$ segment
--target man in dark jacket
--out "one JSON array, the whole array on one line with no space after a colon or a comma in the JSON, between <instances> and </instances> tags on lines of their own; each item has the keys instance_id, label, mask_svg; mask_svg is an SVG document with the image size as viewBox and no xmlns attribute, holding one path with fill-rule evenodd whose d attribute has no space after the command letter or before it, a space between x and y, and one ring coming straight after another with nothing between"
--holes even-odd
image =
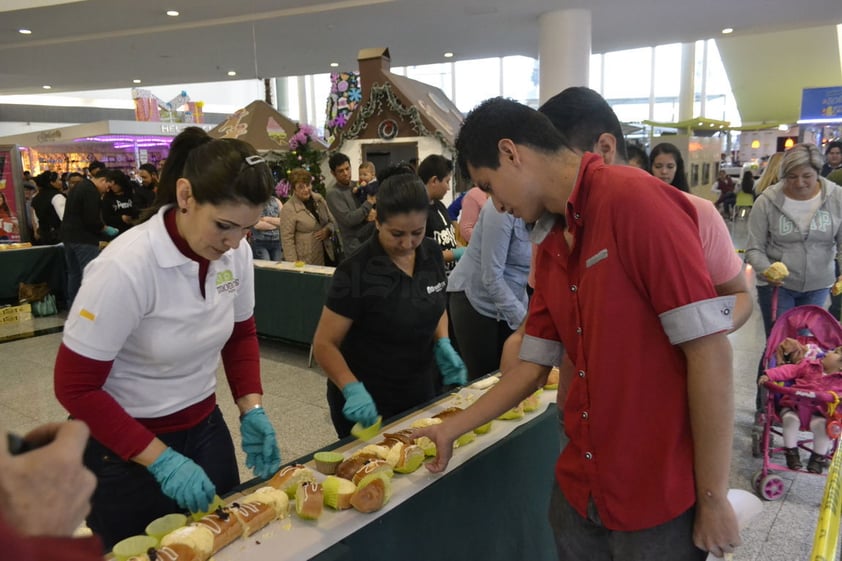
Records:
<instances>
[{"instance_id":1,"label":"man in dark jacket","mask_svg":"<svg viewBox=\"0 0 842 561\"><path fill-rule=\"evenodd\" d=\"M100 241L113 237L118 233L116 229L104 224L101 217L101 197L107 190L106 170L100 168L95 170L93 178L83 180L69 192L61 231L61 239L64 244L68 276L67 295L67 305L70 309L81 284L83 272L86 265L98 255L100 250L99 245Z\"/></svg>"}]
</instances>

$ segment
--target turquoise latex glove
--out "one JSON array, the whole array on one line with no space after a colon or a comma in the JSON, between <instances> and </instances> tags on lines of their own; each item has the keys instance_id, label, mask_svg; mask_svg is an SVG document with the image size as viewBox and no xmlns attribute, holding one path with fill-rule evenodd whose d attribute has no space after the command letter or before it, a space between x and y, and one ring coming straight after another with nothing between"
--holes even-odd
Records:
<instances>
[{"instance_id":1,"label":"turquoise latex glove","mask_svg":"<svg viewBox=\"0 0 842 561\"><path fill-rule=\"evenodd\" d=\"M434 349L434 354L437 365L442 376L442 381L444 385L464 385L467 381L467 369L461 358L453 347L449 338L440 338L435 342Z\"/></svg>"},{"instance_id":2,"label":"turquoise latex glove","mask_svg":"<svg viewBox=\"0 0 842 561\"><path fill-rule=\"evenodd\" d=\"M243 450L246 454L246 464L256 476L265 479L271 476L279 469L281 459L275 432L270 421L262 408L254 408L241 417L241 425L240 429Z\"/></svg>"},{"instance_id":3,"label":"turquoise latex glove","mask_svg":"<svg viewBox=\"0 0 842 561\"><path fill-rule=\"evenodd\" d=\"M454 258L454 261L459 261L464 254L467 248L462 246L457 247L451 250L453 254Z\"/></svg>"},{"instance_id":4,"label":"turquoise latex glove","mask_svg":"<svg viewBox=\"0 0 842 561\"><path fill-rule=\"evenodd\" d=\"M119 230L118 229L111 226L105 226L102 231L106 236L111 238L115 237L119 234Z\"/></svg>"},{"instance_id":5,"label":"turquoise latex glove","mask_svg":"<svg viewBox=\"0 0 842 561\"><path fill-rule=\"evenodd\" d=\"M342 390L343 395L346 401L343 407L343 414L349 420L367 427L373 425L377 420L378 414L376 406L371 396L365 388L362 382L353 382L346 385Z\"/></svg>"},{"instance_id":6,"label":"turquoise latex glove","mask_svg":"<svg viewBox=\"0 0 842 561\"><path fill-rule=\"evenodd\" d=\"M161 487L163 493L174 500L181 508L186 508L191 512L207 511L215 495L215 487L202 468L188 458L168 447L151 465L147 467Z\"/></svg>"}]
</instances>

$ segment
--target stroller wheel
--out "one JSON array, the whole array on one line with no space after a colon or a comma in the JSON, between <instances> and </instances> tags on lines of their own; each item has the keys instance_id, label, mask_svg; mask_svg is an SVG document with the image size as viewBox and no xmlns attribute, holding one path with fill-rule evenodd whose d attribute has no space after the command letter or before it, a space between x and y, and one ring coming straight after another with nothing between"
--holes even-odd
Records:
<instances>
[{"instance_id":1,"label":"stroller wheel","mask_svg":"<svg viewBox=\"0 0 842 561\"><path fill-rule=\"evenodd\" d=\"M764 476L764 470L760 470L755 472L751 480L752 486L756 493L760 494L760 484Z\"/></svg>"},{"instance_id":2,"label":"stroller wheel","mask_svg":"<svg viewBox=\"0 0 842 561\"><path fill-rule=\"evenodd\" d=\"M761 446L761 441L762 435L757 432L758 431L753 431L751 437L751 448L752 456L756 458L761 457L762 453Z\"/></svg>"},{"instance_id":3,"label":"stroller wheel","mask_svg":"<svg viewBox=\"0 0 842 561\"><path fill-rule=\"evenodd\" d=\"M763 499L771 501L780 499L784 493L784 481L780 476L773 474L768 475L760 481L758 492Z\"/></svg>"}]
</instances>

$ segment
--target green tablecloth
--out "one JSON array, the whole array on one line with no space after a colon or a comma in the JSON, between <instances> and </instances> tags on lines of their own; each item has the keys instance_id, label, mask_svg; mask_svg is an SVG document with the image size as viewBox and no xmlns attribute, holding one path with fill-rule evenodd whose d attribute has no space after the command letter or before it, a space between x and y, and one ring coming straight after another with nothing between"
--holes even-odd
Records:
<instances>
[{"instance_id":1,"label":"green tablecloth","mask_svg":"<svg viewBox=\"0 0 842 561\"><path fill-rule=\"evenodd\" d=\"M18 286L20 282L33 283L47 282L56 297L59 307L63 307L66 294L66 272L63 246L41 246L26 249L6 250L0 251L0 303L9 304L18 302Z\"/></svg>"},{"instance_id":2,"label":"green tablecloth","mask_svg":"<svg viewBox=\"0 0 842 561\"><path fill-rule=\"evenodd\" d=\"M261 268L255 267L255 318L258 335L306 344L311 343L332 278L332 276L295 271Z\"/></svg>"}]
</instances>

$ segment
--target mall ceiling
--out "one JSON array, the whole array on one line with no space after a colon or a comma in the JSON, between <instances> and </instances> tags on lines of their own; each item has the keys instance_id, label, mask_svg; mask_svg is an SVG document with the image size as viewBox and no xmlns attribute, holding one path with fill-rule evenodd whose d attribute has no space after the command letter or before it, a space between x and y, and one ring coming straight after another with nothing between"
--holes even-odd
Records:
<instances>
[{"instance_id":1,"label":"mall ceiling","mask_svg":"<svg viewBox=\"0 0 842 561\"><path fill-rule=\"evenodd\" d=\"M0 0L0 94L44 93L43 85L50 85L52 92L132 87L132 79L140 79L145 86L285 76L329 72L333 61L342 69L356 69L356 55L360 48L388 46L395 66L442 62L444 51L454 52L454 60L518 54L538 57L538 18L543 13L569 8L586 8L592 11L592 51L597 52L717 37L726 26L735 30L728 40L842 23L842 0L471 0L242 0L234 2L217 0ZM802 62L840 75L838 41L832 47L835 70L821 51L809 53ZM756 68L757 73L774 72L780 75L780 69ZM178 10L179 17L167 17L166 10ZM22 35L18 29L30 29L32 34ZM227 76L229 70L238 73L234 79ZM781 45L791 51L799 45Z\"/></svg>"}]
</instances>

